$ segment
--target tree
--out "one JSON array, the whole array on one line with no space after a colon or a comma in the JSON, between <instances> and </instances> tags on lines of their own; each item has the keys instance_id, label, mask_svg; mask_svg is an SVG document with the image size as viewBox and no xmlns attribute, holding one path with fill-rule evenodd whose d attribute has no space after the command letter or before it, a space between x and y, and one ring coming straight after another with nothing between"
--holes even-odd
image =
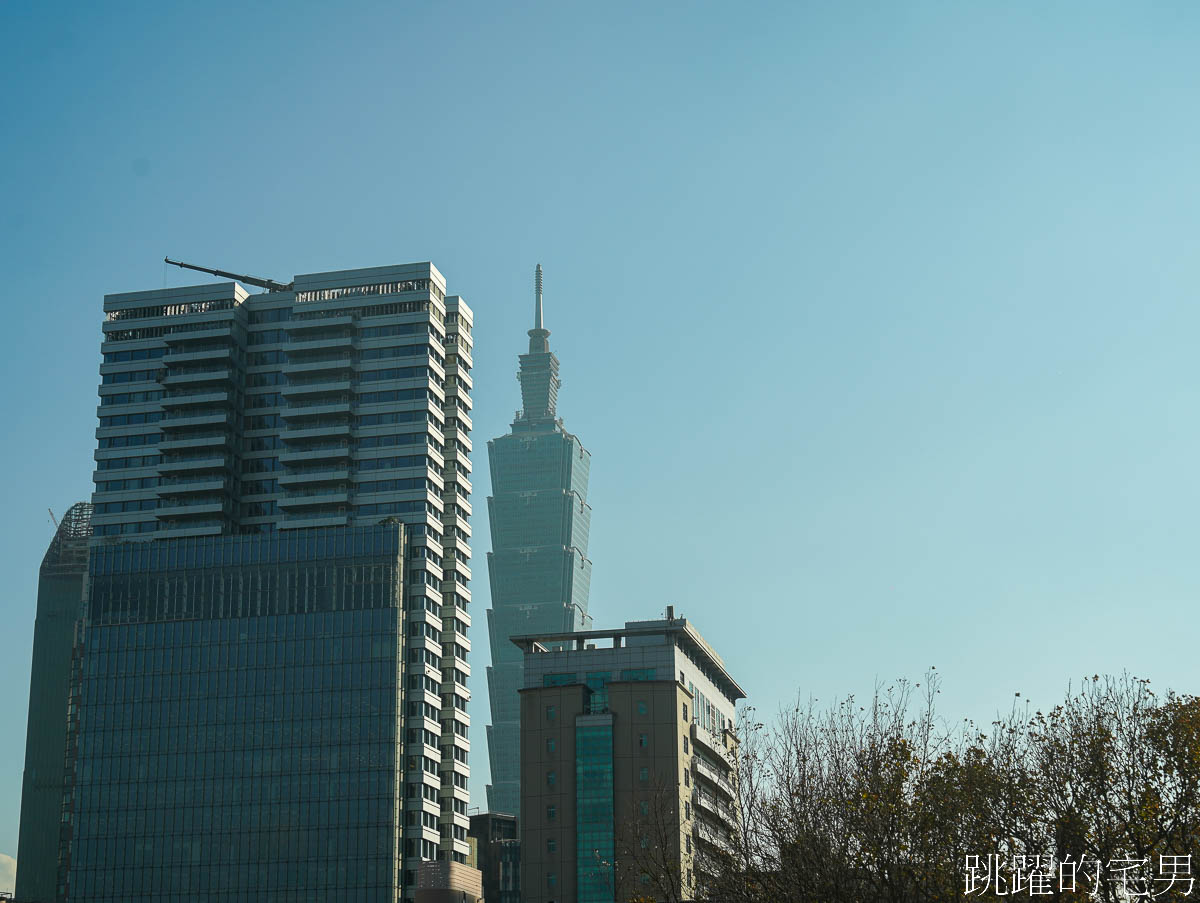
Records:
<instances>
[{"instance_id":1,"label":"tree","mask_svg":"<svg viewBox=\"0 0 1200 903\"><path fill-rule=\"evenodd\" d=\"M682 903L692 897L683 894L684 878L681 854L685 842L681 832L682 802L680 796L683 788L657 779L645 793L633 802L633 814L616 826L615 835L617 887L629 892L628 903Z\"/></svg>"},{"instance_id":2,"label":"tree","mask_svg":"<svg viewBox=\"0 0 1200 903\"><path fill-rule=\"evenodd\" d=\"M1048 714L1015 708L983 733L967 722L949 729L936 717L937 676L932 670L919 685L902 681L877 691L868 706L849 698L821 712L813 704L791 706L769 727L751 720L742 727L739 761L739 830L705 886L705 899L730 903L859 903L938 903L942 901L1022 895L1037 881L1040 896L1059 901L1094 899L1114 903L1130 891L1153 891L1157 900L1183 899L1191 884L1177 869L1174 882L1160 867L1183 861L1157 858L1200 854L1200 699L1172 694L1158 700L1144 680L1094 677ZM1078 872L1073 891L1054 869L1061 860L1073 861ZM968 871L968 856L977 856L978 871Z\"/></svg>"}]
</instances>

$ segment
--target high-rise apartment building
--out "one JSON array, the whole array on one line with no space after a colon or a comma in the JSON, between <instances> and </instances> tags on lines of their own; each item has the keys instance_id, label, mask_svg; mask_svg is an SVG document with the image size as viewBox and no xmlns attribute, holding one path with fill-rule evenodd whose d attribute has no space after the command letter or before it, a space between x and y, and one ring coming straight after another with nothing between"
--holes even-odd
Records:
<instances>
[{"instance_id":1,"label":"high-rise apartment building","mask_svg":"<svg viewBox=\"0 0 1200 903\"><path fill-rule=\"evenodd\" d=\"M586 499L591 456L576 437L566 431L556 413L560 363L549 347L549 332L543 325L542 269L536 268L534 329L529 330L529 351L519 358L522 404L507 434L487 443L493 494L488 500L492 545L488 558L492 607L487 612L492 663L487 672L491 717L487 732L492 781L487 788L489 810L517 815L520 803L520 710L518 693L522 685L522 657L508 639L517 634L566 632L587 629L591 563L587 556L590 510Z\"/></svg>"},{"instance_id":2,"label":"high-rise apartment building","mask_svg":"<svg viewBox=\"0 0 1200 903\"><path fill-rule=\"evenodd\" d=\"M32 660L28 720L21 807L16 900L49 902L55 900L63 809L64 767L68 757L68 723L73 714L69 695L75 647L75 632L87 569L92 504L80 502L70 507L58 526L40 568Z\"/></svg>"},{"instance_id":3,"label":"high-rise apartment building","mask_svg":"<svg viewBox=\"0 0 1200 903\"><path fill-rule=\"evenodd\" d=\"M521 692L521 812L522 900L526 903L612 903L638 896L661 900L692 900L712 859L705 859L727 845L736 824L733 807L736 767L735 706L745 694L728 673L720 657L689 622L669 612L666 620L627 623L623 629L515 637L514 644L525 654L524 686Z\"/></svg>"},{"instance_id":4,"label":"high-rise apartment building","mask_svg":"<svg viewBox=\"0 0 1200 903\"><path fill-rule=\"evenodd\" d=\"M61 845L58 897L75 901L413 901L421 860L465 861L467 855L470 508L471 311L430 263L301 275L288 284L242 279L268 290L251 295L238 281L106 296L92 546L79 630L78 721L67 767L67 841Z\"/></svg>"}]
</instances>

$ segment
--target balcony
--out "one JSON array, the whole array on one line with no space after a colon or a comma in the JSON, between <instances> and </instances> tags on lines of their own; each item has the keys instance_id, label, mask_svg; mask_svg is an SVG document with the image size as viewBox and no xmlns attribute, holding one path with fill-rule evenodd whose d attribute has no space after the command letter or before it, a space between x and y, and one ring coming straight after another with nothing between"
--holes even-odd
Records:
<instances>
[{"instance_id":1,"label":"balcony","mask_svg":"<svg viewBox=\"0 0 1200 903\"><path fill-rule=\"evenodd\" d=\"M285 472L277 478L281 487L288 487L306 485L317 485L323 483L349 482L349 470L345 468L322 468L318 469Z\"/></svg>"},{"instance_id":2,"label":"balcony","mask_svg":"<svg viewBox=\"0 0 1200 903\"><path fill-rule=\"evenodd\" d=\"M220 432L194 436L182 436L160 442L158 446L159 450L164 453L177 450L197 449L209 446L216 446L223 447L228 443L229 439L228 433Z\"/></svg>"},{"instance_id":3,"label":"balcony","mask_svg":"<svg viewBox=\"0 0 1200 903\"><path fill-rule=\"evenodd\" d=\"M696 722L692 722L690 728L690 735L694 743L698 744L719 759L724 759L728 754L722 738L700 728Z\"/></svg>"},{"instance_id":4,"label":"balcony","mask_svg":"<svg viewBox=\"0 0 1200 903\"><path fill-rule=\"evenodd\" d=\"M719 850L727 850L729 847L729 840L720 830L708 824L701 820L694 821L694 831L697 839Z\"/></svg>"},{"instance_id":5,"label":"balcony","mask_svg":"<svg viewBox=\"0 0 1200 903\"><path fill-rule=\"evenodd\" d=\"M174 430L201 427L209 427L228 426L231 420L231 415L229 411L182 410L169 414L160 420L160 428L164 430Z\"/></svg>"},{"instance_id":6,"label":"balcony","mask_svg":"<svg viewBox=\"0 0 1200 903\"><path fill-rule=\"evenodd\" d=\"M290 382L280 388L281 394L290 400L301 396L312 395L328 395L351 392L352 382L348 379L318 379L316 380L306 380L298 383Z\"/></svg>"},{"instance_id":7,"label":"balcony","mask_svg":"<svg viewBox=\"0 0 1200 903\"><path fill-rule=\"evenodd\" d=\"M216 339L229 338L231 334L232 320L228 320L219 326L215 326L208 322L176 326L163 339L166 344L171 345L190 342L209 341Z\"/></svg>"},{"instance_id":8,"label":"balcony","mask_svg":"<svg viewBox=\"0 0 1200 903\"><path fill-rule=\"evenodd\" d=\"M158 466L159 472L164 474L173 472L188 471L194 472L198 471L229 470L232 464L231 459L227 454L210 454L190 455L165 458Z\"/></svg>"},{"instance_id":9,"label":"balcony","mask_svg":"<svg viewBox=\"0 0 1200 903\"><path fill-rule=\"evenodd\" d=\"M215 515L228 515L232 506L227 498L211 498L199 497L193 500L173 499L160 499L159 506L155 513L156 517L161 519L170 518L211 518Z\"/></svg>"},{"instance_id":10,"label":"balcony","mask_svg":"<svg viewBox=\"0 0 1200 903\"><path fill-rule=\"evenodd\" d=\"M348 522L345 513L323 512L287 514L277 522L277 529L300 529L313 527L336 526L344 526Z\"/></svg>"},{"instance_id":11,"label":"balcony","mask_svg":"<svg viewBox=\"0 0 1200 903\"><path fill-rule=\"evenodd\" d=\"M348 331L338 334L314 336L310 333L292 339L288 346L288 356L298 352L315 351L327 349L351 349L355 343L353 332Z\"/></svg>"},{"instance_id":12,"label":"balcony","mask_svg":"<svg viewBox=\"0 0 1200 903\"><path fill-rule=\"evenodd\" d=\"M233 370L227 367L221 368L183 371L179 372L161 371L158 380L163 386L190 385L209 383L226 383L233 380Z\"/></svg>"},{"instance_id":13,"label":"balcony","mask_svg":"<svg viewBox=\"0 0 1200 903\"><path fill-rule=\"evenodd\" d=\"M346 314L311 318L290 320L285 324L285 328L288 333L294 335L320 330L328 330L339 327L345 328L352 327L355 321L353 316Z\"/></svg>"},{"instance_id":14,"label":"balcony","mask_svg":"<svg viewBox=\"0 0 1200 903\"><path fill-rule=\"evenodd\" d=\"M729 829L735 829L737 825L737 818L735 812L730 806L703 792L698 788L693 792L692 801L695 806L713 818L717 819Z\"/></svg>"},{"instance_id":15,"label":"balcony","mask_svg":"<svg viewBox=\"0 0 1200 903\"><path fill-rule=\"evenodd\" d=\"M349 438L351 431L351 425L343 419L324 423L311 423L303 420L300 424L286 426L281 435L282 440L288 443L301 442L312 440L340 438Z\"/></svg>"},{"instance_id":16,"label":"balcony","mask_svg":"<svg viewBox=\"0 0 1200 903\"><path fill-rule=\"evenodd\" d=\"M347 397L340 399L327 399L302 402L291 402L280 412L283 419L290 422L323 417L323 416L340 415L347 418L353 409L351 398Z\"/></svg>"},{"instance_id":17,"label":"balcony","mask_svg":"<svg viewBox=\"0 0 1200 903\"><path fill-rule=\"evenodd\" d=\"M230 399L229 392L221 390L205 390L167 394L161 401L162 406L167 409L201 405L228 404Z\"/></svg>"},{"instance_id":18,"label":"balcony","mask_svg":"<svg viewBox=\"0 0 1200 903\"><path fill-rule=\"evenodd\" d=\"M171 349L162 359L163 364L170 367L191 363L209 362L225 364L232 361L232 349L229 345L221 348L208 348L201 350L190 350L185 346Z\"/></svg>"},{"instance_id":19,"label":"balcony","mask_svg":"<svg viewBox=\"0 0 1200 903\"><path fill-rule=\"evenodd\" d=\"M349 500L349 492L345 489L323 489L319 490L309 490L291 491L277 501L281 508L313 507L333 504L338 505L347 505Z\"/></svg>"},{"instance_id":20,"label":"balcony","mask_svg":"<svg viewBox=\"0 0 1200 903\"><path fill-rule=\"evenodd\" d=\"M319 360L311 360L289 361L282 366L283 373L289 377L302 375L307 377L326 373L330 374L330 379L338 379L334 374L347 373L353 371L354 363L352 356L346 355Z\"/></svg>"},{"instance_id":21,"label":"balcony","mask_svg":"<svg viewBox=\"0 0 1200 903\"><path fill-rule=\"evenodd\" d=\"M695 756L693 760L697 776L714 786L728 798L732 800L735 796L732 784L720 768L711 764L699 756Z\"/></svg>"},{"instance_id":22,"label":"balcony","mask_svg":"<svg viewBox=\"0 0 1200 903\"><path fill-rule=\"evenodd\" d=\"M158 490L159 496L176 496L193 493L202 494L223 493L226 488L226 482L223 476L206 475L198 477L183 477L161 478Z\"/></svg>"},{"instance_id":23,"label":"balcony","mask_svg":"<svg viewBox=\"0 0 1200 903\"><path fill-rule=\"evenodd\" d=\"M351 453L349 442L331 442L319 444L300 446L293 450L285 450L280 452L279 459L282 464L288 464L292 465L322 461L331 461L349 458Z\"/></svg>"}]
</instances>

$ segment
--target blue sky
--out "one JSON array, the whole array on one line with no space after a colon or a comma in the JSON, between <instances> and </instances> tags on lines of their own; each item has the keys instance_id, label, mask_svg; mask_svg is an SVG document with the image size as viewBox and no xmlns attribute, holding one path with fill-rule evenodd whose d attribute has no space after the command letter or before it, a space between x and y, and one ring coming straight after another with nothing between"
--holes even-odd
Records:
<instances>
[{"instance_id":1,"label":"blue sky","mask_svg":"<svg viewBox=\"0 0 1200 903\"><path fill-rule=\"evenodd\" d=\"M195 282L161 263L163 255L268 276L432 259L476 311L473 797L481 805L486 774L486 439L504 433L520 398L513 375L530 323L533 264L546 267L546 320L564 372L559 412L592 452L592 612L599 625L659 614L669 601L713 641L763 713L800 694L825 700L938 665L944 715L987 720L1015 694L1049 705L1080 675L1127 670L1184 692L1196 688L1198 386L1200 184L1196 54L1200 9L1189 3L456 4L30 4L1 5L0 253L5 273L5 505L0 561L9 586L0 613L0 813L0 853L15 855L37 567L52 533L47 514L90 495L102 294Z\"/></svg>"}]
</instances>

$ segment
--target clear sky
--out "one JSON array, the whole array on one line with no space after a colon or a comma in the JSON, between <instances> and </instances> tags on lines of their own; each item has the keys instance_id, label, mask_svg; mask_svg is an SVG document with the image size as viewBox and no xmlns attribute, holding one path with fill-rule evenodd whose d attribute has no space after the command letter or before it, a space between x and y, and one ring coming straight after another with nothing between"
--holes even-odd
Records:
<instances>
[{"instance_id":1,"label":"clear sky","mask_svg":"<svg viewBox=\"0 0 1200 903\"><path fill-rule=\"evenodd\" d=\"M487 439L505 432L520 398L513 375L531 323L533 264L546 267L546 320L565 377L559 412L592 452L592 614L601 626L659 614L670 601L713 642L764 713L800 693L825 700L938 665L945 715L987 720L1017 693L1049 705L1080 675L1127 670L1184 692L1197 688L1198 530L1200 146L1200 8L1192 3L480 3L39 3L0 4L0 249L4 279L4 494L0 562L7 583L0 619L0 853L15 856L37 568L52 533L47 513L90 496L102 295L199 281L161 263L163 255L278 279L315 271L432 259L476 311L472 799L485 802Z\"/></svg>"}]
</instances>

